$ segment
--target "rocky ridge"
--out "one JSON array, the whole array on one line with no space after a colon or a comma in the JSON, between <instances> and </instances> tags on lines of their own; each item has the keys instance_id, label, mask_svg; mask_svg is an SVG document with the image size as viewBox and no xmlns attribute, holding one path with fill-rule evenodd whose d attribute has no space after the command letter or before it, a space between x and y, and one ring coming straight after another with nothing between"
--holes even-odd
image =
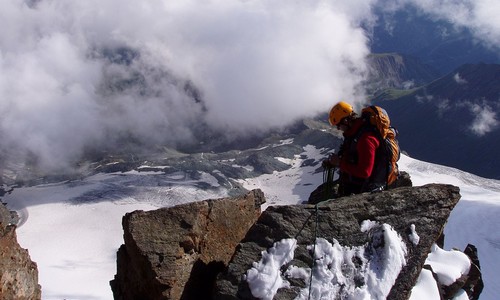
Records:
<instances>
[{"instance_id":1,"label":"rocky ridge","mask_svg":"<svg viewBox=\"0 0 500 300\"><path fill-rule=\"evenodd\" d=\"M16 216L11 212L0 202L0 299L19 299L34 300L41 299L41 287L38 283L38 271L37 264L31 260L28 250L21 248L17 240L16 229Z\"/></svg>"},{"instance_id":2,"label":"rocky ridge","mask_svg":"<svg viewBox=\"0 0 500 300\"><path fill-rule=\"evenodd\" d=\"M314 213L318 214L317 232L326 239L334 239L343 246L350 247L364 246L375 250L384 242L380 240L380 234L374 233L367 234L360 231L360 224L366 220L389 225L400 235L408 250L405 264L392 287L387 299L408 299L433 244L437 242L442 233L449 214L460 198L459 188L448 185L433 184L420 187L405 187L379 193L357 195L324 202L317 206L311 205L271 206L257 218L260 204L264 201L263 193L256 189L241 198L203 201L146 213L140 211L127 214L123 219L125 244L119 249L117 274L111 284L116 299L201 299L254 299L244 275L261 257L261 253L272 247L274 242L284 239L296 237L298 245L294 258L289 264L306 267L311 265L311 257L306 247L314 240ZM290 288L280 289L273 299L294 299L305 283L298 280L291 280ZM420 240L417 244L409 236L412 226L418 233ZM465 279L459 286L463 286L469 280ZM208 296L215 286L212 298ZM340 293L337 299L344 299ZM212 278L204 281L200 278ZM218 207L225 209L208 209Z\"/></svg>"},{"instance_id":3,"label":"rocky ridge","mask_svg":"<svg viewBox=\"0 0 500 300\"><path fill-rule=\"evenodd\" d=\"M388 224L399 234L404 241L408 250L407 261L387 298L392 299L408 299L410 294L433 243L437 241L442 232L449 214L460 198L458 187L438 185L429 185L422 187L407 187L374 194L364 194L341 198L321 204L318 209L318 236L329 239L334 238L343 246L355 247L367 244L366 248L382 246L383 242L371 240L360 229L361 223L366 220L375 221L381 224ZM216 299L254 299L247 285L241 280L242 276L252 265L253 261L258 261L260 253L271 247L273 242L292 237L298 233L302 225L306 225L298 238L295 259L290 263L295 265L310 266L312 262L306 246L311 244L314 239L314 218L309 217L316 212L313 205L306 206L284 206L268 208L242 241L233 258L241 269L229 266L228 271L217 283ZM274 299L291 299L296 298L300 285L292 283L291 288L280 290ZM410 241L409 234L413 224L421 238L417 245ZM339 299L345 299L340 295Z\"/></svg>"}]
</instances>

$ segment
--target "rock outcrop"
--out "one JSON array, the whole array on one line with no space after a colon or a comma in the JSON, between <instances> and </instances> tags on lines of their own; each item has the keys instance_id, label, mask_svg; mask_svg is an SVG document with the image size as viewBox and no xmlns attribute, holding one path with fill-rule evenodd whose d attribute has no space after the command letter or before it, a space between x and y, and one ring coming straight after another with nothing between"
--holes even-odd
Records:
<instances>
[{"instance_id":1,"label":"rock outcrop","mask_svg":"<svg viewBox=\"0 0 500 300\"><path fill-rule=\"evenodd\" d=\"M460 198L459 187L433 184L420 187L406 187L373 194L362 194L319 203L317 211L313 205L280 206L270 207L264 212L239 245L227 270L218 280L214 299L255 299L252 294L244 276L254 262L261 260L261 252L271 248L274 242L284 239L296 237L298 246L295 252L295 257L289 264L308 267L312 262L306 246L313 244L316 229L317 237L334 238L342 245L352 247L361 246L369 242L366 233L360 231L360 226L364 220L368 220L390 225L401 237L407 248L406 264L402 269L386 299L407 299L418 277L433 243L439 238L450 213ZM278 290L274 299L293 299L304 284L291 282L290 288ZM411 240L412 226L420 237L418 244Z\"/></svg>"},{"instance_id":2,"label":"rock outcrop","mask_svg":"<svg viewBox=\"0 0 500 300\"><path fill-rule=\"evenodd\" d=\"M123 219L124 243L118 251L117 266L117 273L111 285L115 299L204 299L211 293L217 274L224 270L231 258L237 245L243 238L251 226L255 223L261 212L260 205L266 201L261 190L254 190L240 197L201 201L153 211L136 211L125 215Z\"/></svg>"},{"instance_id":3,"label":"rock outcrop","mask_svg":"<svg viewBox=\"0 0 500 300\"><path fill-rule=\"evenodd\" d=\"M284 270L291 265L309 269L313 261L308 248L317 237L336 242L347 250L363 246L362 257L353 257L353 266L346 276L357 288L367 284L356 272L356 268L363 269L363 264L371 259L370 255L380 250L387 242L384 231L392 230L397 233L405 249L404 262L387 289L387 299L408 299L432 246L442 235L443 229L450 213L460 198L459 188L451 185L432 184L420 187L403 187L379 193L368 193L322 202L318 205L270 206L261 215L259 206L265 202L263 193L257 189L243 196L198 202L146 212L138 211L124 215L123 222L125 244L118 250L117 273L111 284L115 299L255 299L245 277L250 269L262 258L262 252L270 249L275 242L285 239L295 238L297 242L293 260L280 268ZM307 284L304 280L291 278L289 287L278 290L273 299L294 299ZM473 292L480 292L481 284L473 278L465 279L471 283L460 286ZM361 231L361 224L381 224L367 230ZM391 254L383 259L390 262Z\"/></svg>"},{"instance_id":4,"label":"rock outcrop","mask_svg":"<svg viewBox=\"0 0 500 300\"><path fill-rule=\"evenodd\" d=\"M41 299L41 287L38 283L38 271L36 263L31 260L29 255L28 250L21 248L17 241L16 226L13 221L16 217L0 202L0 299L31 299L29 300Z\"/></svg>"},{"instance_id":5,"label":"rock outcrop","mask_svg":"<svg viewBox=\"0 0 500 300\"><path fill-rule=\"evenodd\" d=\"M471 262L470 269L468 274L464 274L453 283L449 285L444 284L439 282L439 279L436 280L440 294L443 299L453 299L456 294L461 290L465 291L467 295L469 300L478 300L484 286L481 273L479 260L478 258L477 249L474 245L468 244L463 252L468 257ZM426 264L423 268L430 270L433 274L434 278L438 278L438 276L433 270L431 266Z\"/></svg>"}]
</instances>

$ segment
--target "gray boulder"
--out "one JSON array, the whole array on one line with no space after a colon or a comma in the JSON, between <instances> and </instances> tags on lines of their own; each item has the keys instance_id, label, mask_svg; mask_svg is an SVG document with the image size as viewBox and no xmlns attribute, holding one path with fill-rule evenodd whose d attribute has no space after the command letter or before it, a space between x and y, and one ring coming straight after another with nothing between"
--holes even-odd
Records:
<instances>
[{"instance_id":1,"label":"gray boulder","mask_svg":"<svg viewBox=\"0 0 500 300\"><path fill-rule=\"evenodd\" d=\"M261 190L254 190L242 196L231 198L194 202L173 207L149 211L136 211L127 214L123 217L124 243L119 249L117 257L117 273L111 285L115 299L202 299L211 293L217 274L224 270L231 258L237 245L243 238L250 227L254 224L261 212L260 205L266 201Z\"/></svg>"}]
</instances>

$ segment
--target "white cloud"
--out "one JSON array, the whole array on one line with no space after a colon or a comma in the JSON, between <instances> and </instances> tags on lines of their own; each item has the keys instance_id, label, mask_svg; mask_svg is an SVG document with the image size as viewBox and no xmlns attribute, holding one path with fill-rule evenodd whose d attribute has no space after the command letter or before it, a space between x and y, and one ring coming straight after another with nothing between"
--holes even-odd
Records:
<instances>
[{"instance_id":1,"label":"white cloud","mask_svg":"<svg viewBox=\"0 0 500 300\"><path fill-rule=\"evenodd\" d=\"M0 17L5 25L0 27L0 113L4 116L0 124L0 134L5 142L2 151L16 148L16 153L28 152L38 156L48 165L75 160L89 147L109 147L119 138L129 136L149 146L190 141L199 125L222 129L231 134L243 134L283 126L303 117L326 111L338 100L352 101L357 108L365 99L361 86L366 72L365 57L369 51L367 34L361 26L369 28L375 19L372 9L377 5L396 10L398 5L412 3L428 13L471 28L478 37L498 46L498 3L489 0L455 2L441 1L435 5L429 1L329 1L325 0L303 1L276 0L232 1L223 0L201 1L189 0L153 1L111 0L66 1L60 0L18 1L8 0L3 2ZM193 101L193 92L199 97Z\"/></svg>"},{"instance_id":2,"label":"white cloud","mask_svg":"<svg viewBox=\"0 0 500 300\"><path fill-rule=\"evenodd\" d=\"M199 67L196 74L192 74L203 88L210 109L208 117L211 123L223 126L234 126L244 128L255 126L266 128L270 126L278 126L296 118L326 110L336 100L342 99L355 100L356 89L365 70L364 59L367 53L366 39L362 30L352 27L348 16L337 13L326 7L315 7L308 10L298 7L275 7L258 14L245 12L236 18L247 22L243 31L234 31L224 34L231 40L222 47L213 43L213 39L189 47L197 47L210 54L208 60L200 56L193 59ZM233 24L235 16L223 14L217 18L220 22Z\"/></svg>"},{"instance_id":3,"label":"white cloud","mask_svg":"<svg viewBox=\"0 0 500 300\"><path fill-rule=\"evenodd\" d=\"M461 77L459 73L457 73L453 76L453 80L454 79L456 83L461 84L467 84L467 80Z\"/></svg>"},{"instance_id":4,"label":"white cloud","mask_svg":"<svg viewBox=\"0 0 500 300\"><path fill-rule=\"evenodd\" d=\"M96 0L82 1L40 0L30 6L20 1L7 0L2 6L0 17L7 26L0 27L0 113L5 116L0 124L0 133L9 144L10 149L14 148L37 155L48 165L77 159L86 147L108 146L119 137L130 136L150 145L189 140L195 127L202 123L236 134L282 126L302 117L326 111L338 100L361 102L364 98L360 88L365 72L365 57L368 53L367 38L359 24L371 21L371 2L361 1L334 3L325 0L309 1L164 1ZM185 88L188 82L196 89L203 103L194 100ZM127 53L132 56L117 62L116 57Z\"/></svg>"},{"instance_id":5,"label":"white cloud","mask_svg":"<svg viewBox=\"0 0 500 300\"><path fill-rule=\"evenodd\" d=\"M470 128L476 135L482 136L492 131L498 127L499 123L496 112L494 112L490 106L486 105L472 104L470 107L471 111L475 114L475 118Z\"/></svg>"},{"instance_id":6,"label":"white cloud","mask_svg":"<svg viewBox=\"0 0 500 300\"><path fill-rule=\"evenodd\" d=\"M420 9L424 12L436 18L445 20L457 26L469 28L477 39L481 41L486 45L492 47L497 50L500 50L500 19L497 17L500 12L500 2L496 0L460 0L456 1L442 0L401 0L400 3L405 4L411 4Z\"/></svg>"}]
</instances>

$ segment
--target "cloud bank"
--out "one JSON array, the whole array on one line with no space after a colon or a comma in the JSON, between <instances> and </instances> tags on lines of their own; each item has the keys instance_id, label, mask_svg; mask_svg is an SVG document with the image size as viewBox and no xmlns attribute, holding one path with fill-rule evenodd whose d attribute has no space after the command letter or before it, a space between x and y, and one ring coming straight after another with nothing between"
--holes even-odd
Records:
<instances>
[{"instance_id":1,"label":"cloud bank","mask_svg":"<svg viewBox=\"0 0 500 300\"><path fill-rule=\"evenodd\" d=\"M74 1L52 0L7 0L2 3L0 35L0 122L1 150L3 154L30 155L41 167L57 169L71 165L87 151L120 147L126 141L149 147L193 142L206 130L223 130L230 137L285 126L300 118L312 116L327 111L336 101L345 100L358 104L365 101L362 86L366 71L365 58L369 52L369 38L366 29L375 23L373 8L380 4L390 7L386 2L373 0L336 1L316 0L310 1L266 0L242 1L213 0L209 1L180 0L162 1L102 0ZM418 5L422 10L473 28L479 37L495 41L500 41L498 22L487 7L499 7L496 2L484 0L459 2L474 10L465 16L447 14L448 1L433 2L432 1L394 1L393 6L408 4Z\"/></svg>"},{"instance_id":2,"label":"cloud bank","mask_svg":"<svg viewBox=\"0 0 500 300\"><path fill-rule=\"evenodd\" d=\"M420 9L425 13L440 19L445 20L456 26L469 28L477 39L486 45L491 47L497 51L500 51L500 19L497 17L500 12L500 2L493 0L459 0L455 1L443 0L402 0L401 3L408 3Z\"/></svg>"},{"instance_id":3,"label":"cloud bank","mask_svg":"<svg viewBox=\"0 0 500 300\"><path fill-rule=\"evenodd\" d=\"M343 99L360 102L363 98L359 87L365 72L364 58L368 54L367 37L359 25L359 15L351 16L352 12L369 11L369 4L358 1L351 5L330 3L326 1L135 1L128 0L80 1L45 0L24 2L8 0L3 4L0 17L7 26L0 27L0 133L4 142L2 146L4 151L16 149L16 153L30 153L43 165L60 167L76 159L89 148L105 147L126 139L150 146L192 141L196 130L205 127L225 130L230 134L243 134L286 125L300 118L326 111L336 101Z\"/></svg>"}]
</instances>

